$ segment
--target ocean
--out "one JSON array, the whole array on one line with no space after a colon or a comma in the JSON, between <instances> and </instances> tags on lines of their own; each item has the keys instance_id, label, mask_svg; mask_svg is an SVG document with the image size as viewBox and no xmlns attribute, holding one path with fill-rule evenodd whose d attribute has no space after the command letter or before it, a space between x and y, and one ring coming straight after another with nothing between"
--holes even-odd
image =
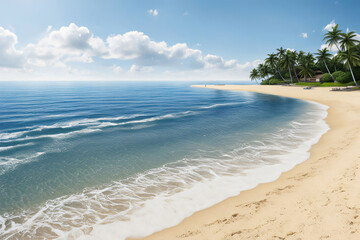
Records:
<instances>
[{"instance_id":1,"label":"ocean","mask_svg":"<svg viewBox=\"0 0 360 240\"><path fill-rule=\"evenodd\" d=\"M309 157L309 148L329 129L325 121L327 107L313 102L256 93L195 88L189 87L194 82L0 82L0 239L125 239L129 237L141 237L174 225L193 213L253 187L260 183L273 181L283 173Z\"/></svg>"}]
</instances>

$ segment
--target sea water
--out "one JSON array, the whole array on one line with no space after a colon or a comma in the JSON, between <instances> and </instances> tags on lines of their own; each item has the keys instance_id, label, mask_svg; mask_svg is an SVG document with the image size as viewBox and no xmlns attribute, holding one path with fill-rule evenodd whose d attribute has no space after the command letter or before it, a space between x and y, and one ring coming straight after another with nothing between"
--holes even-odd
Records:
<instances>
[{"instance_id":1,"label":"sea water","mask_svg":"<svg viewBox=\"0 0 360 240\"><path fill-rule=\"evenodd\" d=\"M193 88L189 87L190 82L1 82L0 87L0 239L122 239L145 236L176 224L196 211L203 209L263 182L273 181L282 173L308 158L310 147L329 129L324 120L326 116L326 106L310 102L276 96L247 92Z\"/></svg>"}]
</instances>

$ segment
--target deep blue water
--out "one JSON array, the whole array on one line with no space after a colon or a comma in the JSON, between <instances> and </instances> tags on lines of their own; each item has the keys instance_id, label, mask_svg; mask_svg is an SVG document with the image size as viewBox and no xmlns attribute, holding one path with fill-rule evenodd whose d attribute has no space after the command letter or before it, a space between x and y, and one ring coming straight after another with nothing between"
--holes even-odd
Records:
<instances>
[{"instance_id":1,"label":"deep blue water","mask_svg":"<svg viewBox=\"0 0 360 240\"><path fill-rule=\"evenodd\" d=\"M223 176L239 173L240 169L252 164L260 164L266 160L256 158L257 149L251 152L244 152L244 146L264 140L266 136L290 129L293 123L305 121L318 115L306 115L315 108L312 104L294 99L246 92L222 91L209 89L191 88L189 82L51 82L20 82L16 83L2 82L0 86L0 214L8 221L1 223L8 237L19 229L11 230L10 221L21 222L33 215L49 200L54 201L60 197L77 196L85 191L90 192L94 189L103 189L107 186L113 186L115 182L121 182L122 186L128 184L127 189L139 199L145 198L172 191L172 180L167 181L170 185L163 184L164 177L146 188L138 190L140 186L132 185L141 174L170 165L164 173L174 171L169 175L180 179L184 171L177 170L187 166L187 160L193 171L201 171L195 167L201 165L204 171L207 166L202 159L210 159L216 164L221 164L224 158L224 167L212 169L213 173ZM119 197L114 192L102 194L108 199L111 194L112 202L110 209L117 209L116 200L122 206L127 206L126 194L118 190ZM205 172L183 185L184 189L198 180L212 179L211 172ZM273 138L270 142L278 142L283 146L289 146L289 138ZM25 237L41 235L41 230L19 235L12 235ZM231 163L238 167L229 167L226 161L234 161L235 154L240 160ZM48 236L57 236L54 232Z\"/></svg>"}]
</instances>

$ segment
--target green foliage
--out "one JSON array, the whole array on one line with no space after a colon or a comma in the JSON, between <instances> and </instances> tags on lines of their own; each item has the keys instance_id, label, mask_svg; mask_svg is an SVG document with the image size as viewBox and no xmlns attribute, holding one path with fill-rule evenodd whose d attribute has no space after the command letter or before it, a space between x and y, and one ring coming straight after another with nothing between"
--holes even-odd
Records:
<instances>
[{"instance_id":1,"label":"green foliage","mask_svg":"<svg viewBox=\"0 0 360 240\"><path fill-rule=\"evenodd\" d=\"M324 87L340 87L353 86L354 84L353 82L347 83L337 83L331 82L333 83L328 82L327 83L323 83L319 86Z\"/></svg>"},{"instance_id":2,"label":"green foliage","mask_svg":"<svg viewBox=\"0 0 360 240\"><path fill-rule=\"evenodd\" d=\"M322 75L321 83L322 82L334 82L334 81L329 73L326 73Z\"/></svg>"},{"instance_id":3,"label":"green foliage","mask_svg":"<svg viewBox=\"0 0 360 240\"><path fill-rule=\"evenodd\" d=\"M342 83L326 82L322 83L306 82L300 82L302 83L297 83L296 85L300 86L304 86L321 87L340 87L353 86L354 84L353 82L347 83Z\"/></svg>"},{"instance_id":4,"label":"green foliage","mask_svg":"<svg viewBox=\"0 0 360 240\"><path fill-rule=\"evenodd\" d=\"M336 80L338 76L342 75L344 72L342 71L337 71L332 74L335 79Z\"/></svg>"},{"instance_id":5,"label":"green foliage","mask_svg":"<svg viewBox=\"0 0 360 240\"><path fill-rule=\"evenodd\" d=\"M357 34L352 31L347 31L344 33L336 25L324 34L324 40L329 48L335 47L338 53L334 55L326 48L320 49L314 54L301 51L293 51L282 48L283 47L276 49L276 53L269 54L264 63L258 65L257 70L259 74L259 78L255 78L256 74L252 74L251 79L268 79L261 82L262 85L269 84L278 84L285 83L281 80L291 81L296 83L298 77L302 77L306 79L313 77L319 69L323 74L322 83L331 83L335 80L341 84L346 84L351 81L360 80L360 41L356 38ZM350 71L353 73L354 77L351 75ZM334 78L330 74L336 72L333 74Z\"/></svg>"},{"instance_id":6,"label":"green foliage","mask_svg":"<svg viewBox=\"0 0 360 240\"><path fill-rule=\"evenodd\" d=\"M290 75L289 72L286 71L284 75L283 73L283 77L287 80L288 79L290 79Z\"/></svg>"},{"instance_id":7,"label":"green foliage","mask_svg":"<svg viewBox=\"0 0 360 240\"><path fill-rule=\"evenodd\" d=\"M280 79L271 79L270 81L270 85L283 84L285 84L288 83Z\"/></svg>"},{"instance_id":8,"label":"green foliage","mask_svg":"<svg viewBox=\"0 0 360 240\"><path fill-rule=\"evenodd\" d=\"M267 79L265 80L261 80L263 81L259 84L262 85L268 85L269 84L269 80Z\"/></svg>"},{"instance_id":9,"label":"green foliage","mask_svg":"<svg viewBox=\"0 0 360 240\"><path fill-rule=\"evenodd\" d=\"M350 72L346 72L338 71L334 73L333 74L333 75L336 81L340 83L348 83L352 81L352 77Z\"/></svg>"},{"instance_id":10,"label":"green foliage","mask_svg":"<svg viewBox=\"0 0 360 240\"><path fill-rule=\"evenodd\" d=\"M360 67L353 67L353 70L352 68L355 78L355 79L359 80L360 78Z\"/></svg>"}]
</instances>

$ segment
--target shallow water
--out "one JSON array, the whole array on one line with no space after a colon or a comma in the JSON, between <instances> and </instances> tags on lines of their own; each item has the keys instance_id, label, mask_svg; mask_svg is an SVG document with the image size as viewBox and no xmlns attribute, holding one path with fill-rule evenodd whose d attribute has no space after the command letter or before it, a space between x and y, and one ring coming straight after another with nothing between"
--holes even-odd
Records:
<instances>
[{"instance_id":1,"label":"shallow water","mask_svg":"<svg viewBox=\"0 0 360 240\"><path fill-rule=\"evenodd\" d=\"M285 171L308 157L307 149L328 129L323 119L326 115L326 108L318 104L287 98L254 93L193 88L188 87L192 83L141 82L132 83L106 82L86 82L46 83L42 82L12 83L0 83L0 238L8 239L51 238L68 238L123 239L130 236L142 236L175 224L196 211L210 206L228 197L255 186L259 183L273 180Z\"/></svg>"}]
</instances>

